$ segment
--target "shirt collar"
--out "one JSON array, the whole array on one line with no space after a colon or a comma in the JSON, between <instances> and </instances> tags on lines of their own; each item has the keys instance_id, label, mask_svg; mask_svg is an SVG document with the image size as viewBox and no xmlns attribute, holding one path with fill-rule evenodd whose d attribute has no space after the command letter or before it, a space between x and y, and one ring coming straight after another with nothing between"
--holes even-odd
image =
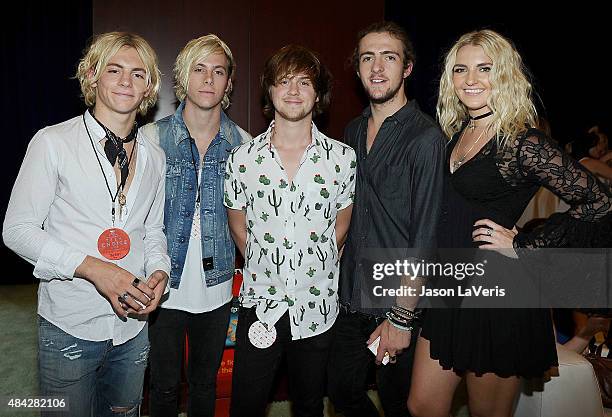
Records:
<instances>
[{"instance_id":1,"label":"shirt collar","mask_svg":"<svg viewBox=\"0 0 612 417\"><path fill-rule=\"evenodd\" d=\"M318 154L322 154L324 150L322 148L322 144L326 139L324 135L319 131L314 122L311 122L311 144L306 148L307 153L309 150L314 148ZM267 146L270 148L271 138L275 123L274 120L272 120L267 130L259 136L259 139L257 139L257 150L259 151Z\"/></svg>"},{"instance_id":2,"label":"shirt collar","mask_svg":"<svg viewBox=\"0 0 612 417\"><path fill-rule=\"evenodd\" d=\"M85 121L87 128L90 133L92 140L99 143L103 141L106 137L106 133L100 124L96 121L92 115L89 110L86 110L84 114ZM142 139L138 133L136 136L136 142L142 145Z\"/></svg>"},{"instance_id":3,"label":"shirt collar","mask_svg":"<svg viewBox=\"0 0 612 417\"><path fill-rule=\"evenodd\" d=\"M397 111L393 114L386 118L399 122L401 124L403 124L416 114L419 109L418 103L414 99L409 101ZM372 115L371 106L367 106L362 113L362 117L367 119Z\"/></svg>"},{"instance_id":4,"label":"shirt collar","mask_svg":"<svg viewBox=\"0 0 612 417\"><path fill-rule=\"evenodd\" d=\"M172 118L172 126L174 134L175 145L176 145L185 140L189 139L190 135L183 118L183 112L185 105L185 100L183 100L177 108ZM230 120L223 110L221 110L221 117L220 130L218 134L222 139L231 144L231 136L232 134L230 124L229 125Z\"/></svg>"}]
</instances>

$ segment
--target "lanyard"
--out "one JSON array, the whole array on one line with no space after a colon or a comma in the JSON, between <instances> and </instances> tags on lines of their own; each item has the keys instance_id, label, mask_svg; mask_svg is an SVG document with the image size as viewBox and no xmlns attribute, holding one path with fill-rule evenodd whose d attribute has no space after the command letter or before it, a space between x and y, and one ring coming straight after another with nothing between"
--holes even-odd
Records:
<instances>
[{"instance_id":1,"label":"lanyard","mask_svg":"<svg viewBox=\"0 0 612 417\"><path fill-rule=\"evenodd\" d=\"M200 202L200 175L198 169L198 167L195 160L195 156L193 152L193 146L197 146L194 139L190 135L189 137L192 162L193 167L196 175L197 189L197 195L196 202L199 206Z\"/></svg>"},{"instance_id":2,"label":"lanyard","mask_svg":"<svg viewBox=\"0 0 612 417\"><path fill-rule=\"evenodd\" d=\"M117 186L117 191L113 194L103 168L92 138L87 125L85 117L85 114L83 114L83 120L87 134L91 144L94 154L95 155L104 178L106 186L110 196L112 203L112 207L111 214L113 226L115 222L115 202L120 192L125 184L127 177L121 181L121 184ZM135 142L128 159L128 167L130 165L136 144ZM124 202L122 203L120 200L120 206L126 203Z\"/></svg>"}]
</instances>

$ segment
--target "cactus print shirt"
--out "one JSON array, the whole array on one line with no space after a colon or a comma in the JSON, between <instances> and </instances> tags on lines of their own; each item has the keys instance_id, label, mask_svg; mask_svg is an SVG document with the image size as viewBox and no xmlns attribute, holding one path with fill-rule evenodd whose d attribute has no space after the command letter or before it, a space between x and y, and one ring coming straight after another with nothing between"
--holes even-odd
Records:
<instances>
[{"instance_id":1,"label":"cactus print shirt","mask_svg":"<svg viewBox=\"0 0 612 417\"><path fill-rule=\"evenodd\" d=\"M226 164L224 203L229 209L246 210L247 234L243 280L240 298L243 307L255 306L259 320L272 326L288 311L291 321L291 333L294 340L321 334L331 327L338 315L338 252L336 243L335 224L338 211L351 206L354 196L356 158L353 149L320 133L313 122L312 129L312 143L307 147L293 180L289 182L281 160L270 140L274 125L273 121L266 132L233 150Z\"/></svg>"}]
</instances>

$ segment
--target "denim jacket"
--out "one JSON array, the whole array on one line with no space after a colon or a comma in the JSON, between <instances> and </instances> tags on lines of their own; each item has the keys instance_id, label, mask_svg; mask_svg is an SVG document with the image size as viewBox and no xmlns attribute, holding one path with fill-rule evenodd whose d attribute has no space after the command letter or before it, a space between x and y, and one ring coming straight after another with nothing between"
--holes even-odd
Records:
<instances>
[{"instance_id":1,"label":"denim jacket","mask_svg":"<svg viewBox=\"0 0 612 417\"><path fill-rule=\"evenodd\" d=\"M191 230L197 191L197 172L200 158L196 145L190 138L182 116L185 103L181 102L175 113L144 127L145 133L155 140L159 140L159 144L166 154L166 188L164 222L168 245L168 252L171 262L170 286L176 290L179 286L185 262ZM230 234L226 210L223 203L225 166L230 150L251 137L237 125L222 111L220 132L211 143L204 159L201 180L200 199L202 259L207 286L213 286L231 279L234 273L235 259L235 246ZM196 170L193 164L192 151L195 158Z\"/></svg>"}]
</instances>

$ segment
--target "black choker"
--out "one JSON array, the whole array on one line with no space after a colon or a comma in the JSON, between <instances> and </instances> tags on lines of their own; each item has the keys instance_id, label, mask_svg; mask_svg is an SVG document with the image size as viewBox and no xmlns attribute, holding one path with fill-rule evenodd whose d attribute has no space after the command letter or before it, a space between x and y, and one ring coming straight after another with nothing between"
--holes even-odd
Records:
<instances>
[{"instance_id":1,"label":"black choker","mask_svg":"<svg viewBox=\"0 0 612 417\"><path fill-rule=\"evenodd\" d=\"M469 116L469 120L468 127L473 130L475 129L475 121L478 120L485 118L493 114L493 111L489 111L489 112L483 114L475 117Z\"/></svg>"}]
</instances>

